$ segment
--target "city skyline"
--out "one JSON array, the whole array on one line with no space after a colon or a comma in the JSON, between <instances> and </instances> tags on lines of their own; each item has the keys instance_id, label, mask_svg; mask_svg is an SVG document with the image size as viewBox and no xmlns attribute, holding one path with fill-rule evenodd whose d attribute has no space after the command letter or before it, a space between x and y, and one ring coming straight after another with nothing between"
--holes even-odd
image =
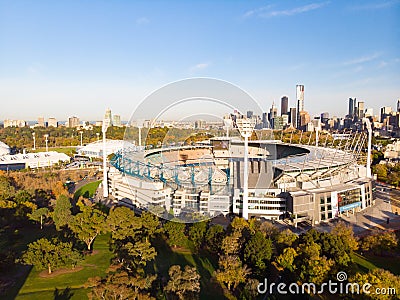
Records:
<instances>
[{"instance_id":1,"label":"city skyline","mask_svg":"<svg viewBox=\"0 0 400 300\"><path fill-rule=\"evenodd\" d=\"M53 117L60 120L84 110L87 120L95 120L103 116L106 106L121 112L121 120L128 120L136 107L147 95L165 84L188 77L209 77L227 80L249 92L266 112L273 102L280 103L281 96L289 96L289 108L297 106L295 85L305 85L304 107L312 117L329 110L331 116L341 117L347 115L347 100L354 97L365 103L365 108L373 108L376 115L384 104L393 107L400 96L399 84L400 80L399 27L399 1L323 2L274 2L262 3L251 1L230 3L226 1L217 2L185 3L171 1L153 3L121 1L117 3L96 3L40 1L35 3L1 1L0 8L2 45L0 52L2 66L0 70L0 96L7 105L0 111L0 119L35 119L39 116ZM10 103L19 103L17 109Z\"/></svg>"}]
</instances>

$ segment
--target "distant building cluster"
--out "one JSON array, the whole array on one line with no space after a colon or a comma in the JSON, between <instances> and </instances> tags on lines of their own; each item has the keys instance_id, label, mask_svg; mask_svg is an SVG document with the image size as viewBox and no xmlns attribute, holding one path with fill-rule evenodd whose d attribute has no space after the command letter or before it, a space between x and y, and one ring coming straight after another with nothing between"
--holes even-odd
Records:
<instances>
[{"instance_id":1,"label":"distant building cluster","mask_svg":"<svg viewBox=\"0 0 400 300\"><path fill-rule=\"evenodd\" d=\"M30 127L32 128L41 127L52 127L56 128L60 126L64 126L68 128L76 128L82 130L88 130L93 129L93 125L96 126L102 126L102 121L97 121L92 124L87 121L81 121L79 117L75 116L69 116L66 122L59 122L55 117L50 117L46 120L44 116L39 116L36 123ZM116 114L112 115L111 110L107 109L104 119L108 119L111 126L115 126L120 127L122 126L121 116ZM28 126L28 122L21 120L14 120L6 119L3 123L4 128L11 127L24 127Z\"/></svg>"}]
</instances>

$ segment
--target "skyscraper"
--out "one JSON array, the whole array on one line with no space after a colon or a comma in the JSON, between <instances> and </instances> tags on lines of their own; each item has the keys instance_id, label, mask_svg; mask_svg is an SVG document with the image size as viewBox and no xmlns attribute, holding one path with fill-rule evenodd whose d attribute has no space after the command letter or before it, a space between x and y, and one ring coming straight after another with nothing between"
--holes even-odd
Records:
<instances>
[{"instance_id":1,"label":"skyscraper","mask_svg":"<svg viewBox=\"0 0 400 300\"><path fill-rule=\"evenodd\" d=\"M111 109L109 108L107 108L105 114L104 119L109 121L110 126L112 126L112 116Z\"/></svg>"},{"instance_id":2,"label":"skyscraper","mask_svg":"<svg viewBox=\"0 0 400 300\"><path fill-rule=\"evenodd\" d=\"M44 117L38 117L38 122L37 126L41 127L45 127L45 124Z\"/></svg>"},{"instance_id":3,"label":"skyscraper","mask_svg":"<svg viewBox=\"0 0 400 300\"><path fill-rule=\"evenodd\" d=\"M360 119L364 118L365 114L364 106L364 102L358 102L357 115L358 118Z\"/></svg>"},{"instance_id":4,"label":"skyscraper","mask_svg":"<svg viewBox=\"0 0 400 300\"><path fill-rule=\"evenodd\" d=\"M348 114L350 118L352 118L356 115L356 111L357 103L356 98L349 98L349 109Z\"/></svg>"},{"instance_id":5,"label":"skyscraper","mask_svg":"<svg viewBox=\"0 0 400 300\"><path fill-rule=\"evenodd\" d=\"M291 123L293 127L296 127L297 125L297 112L296 108L290 108L290 112L289 116L290 116L289 122Z\"/></svg>"},{"instance_id":6,"label":"skyscraper","mask_svg":"<svg viewBox=\"0 0 400 300\"><path fill-rule=\"evenodd\" d=\"M247 111L247 118L249 118L249 119L253 117L253 111Z\"/></svg>"},{"instance_id":7,"label":"skyscraper","mask_svg":"<svg viewBox=\"0 0 400 300\"><path fill-rule=\"evenodd\" d=\"M400 112L400 99L398 99L397 104L397 112Z\"/></svg>"},{"instance_id":8,"label":"skyscraper","mask_svg":"<svg viewBox=\"0 0 400 300\"><path fill-rule=\"evenodd\" d=\"M119 126L123 125L121 123L121 116L116 114L114 115L113 116L113 126L121 127Z\"/></svg>"},{"instance_id":9,"label":"skyscraper","mask_svg":"<svg viewBox=\"0 0 400 300\"><path fill-rule=\"evenodd\" d=\"M52 117L51 116L48 120L48 127L58 127L58 123L56 119Z\"/></svg>"},{"instance_id":10,"label":"skyscraper","mask_svg":"<svg viewBox=\"0 0 400 300\"><path fill-rule=\"evenodd\" d=\"M281 99L281 116L288 113L288 98L287 96L283 96Z\"/></svg>"},{"instance_id":11,"label":"skyscraper","mask_svg":"<svg viewBox=\"0 0 400 300\"><path fill-rule=\"evenodd\" d=\"M298 129L301 125L300 124L300 112L303 111L304 111L304 85L296 85L296 90L297 108L297 127Z\"/></svg>"},{"instance_id":12,"label":"skyscraper","mask_svg":"<svg viewBox=\"0 0 400 300\"><path fill-rule=\"evenodd\" d=\"M69 128L73 128L79 126L80 121L78 117L73 116L68 118L68 123L67 123Z\"/></svg>"}]
</instances>

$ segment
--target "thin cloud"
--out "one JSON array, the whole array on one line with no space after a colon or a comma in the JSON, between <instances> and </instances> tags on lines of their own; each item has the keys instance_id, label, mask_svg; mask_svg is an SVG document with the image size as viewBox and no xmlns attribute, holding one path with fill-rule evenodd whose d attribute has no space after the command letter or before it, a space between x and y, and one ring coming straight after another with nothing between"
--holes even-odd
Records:
<instances>
[{"instance_id":1,"label":"thin cloud","mask_svg":"<svg viewBox=\"0 0 400 300\"><path fill-rule=\"evenodd\" d=\"M389 8L399 3L400 3L400 1L398 0L395 0L391 1L382 1L373 3L363 4L365 5L351 6L350 8L354 10L372 10Z\"/></svg>"},{"instance_id":2,"label":"thin cloud","mask_svg":"<svg viewBox=\"0 0 400 300\"><path fill-rule=\"evenodd\" d=\"M247 11L248 12L244 13L242 17L244 18L248 18L254 16L258 16L262 13L272 8L273 6L274 5L270 5L262 7Z\"/></svg>"},{"instance_id":3,"label":"thin cloud","mask_svg":"<svg viewBox=\"0 0 400 300\"><path fill-rule=\"evenodd\" d=\"M190 68L190 69L192 72L204 70L210 66L210 63L206 62L208 63L200 63L195 65Z\"/></svg>"},{"instance_id":4,"label":"thin cloud","mask_svg":"<svg viewBox=\"0 0 400 300\"><path fill-rule=\"evenodd\" d=\"M378 68L383 68L387 66L389 64L385 61L381 61L378 66Z\"/></svg>"},{"instance_id":5,"label":"thin cloud","mask_svg":"<svg viewBox=\"0 0 400 300\"><path fill-rule=\"evenodd\" d=\"M148 18L144 17L139 17L141 18L136 19L136 24L139 25L145 25L150 23L150 20Z\"/></svg>"},{"instance_id":6,"label":"thin cloud","mask_svg":"<svg viewBox=\"0 0 400 300\"><path fill-rule=\"evenodd\" d=\"M346 66L360 64L372 61L380 57L382 55L379 53L375 53L371 55L364 56L347 61L341 64Z\"/></svg>"},{"instance_id":7,"label":"thin cloud","mask_svg":"<svg viewBox=\"0 0 400 300\"><path fill-rule=\"evenodd\" d=\"M321 8L327 5L330 2L322 2L320 3L314 3L302 6L289 9L281 10L272 10L273 6L271 5L263 7L258 8L253 10L248 11L242 16L245 18L256 16L256 17L267 18L283 16L292 16L304 13Z\"/></svg>"}]
</instances>

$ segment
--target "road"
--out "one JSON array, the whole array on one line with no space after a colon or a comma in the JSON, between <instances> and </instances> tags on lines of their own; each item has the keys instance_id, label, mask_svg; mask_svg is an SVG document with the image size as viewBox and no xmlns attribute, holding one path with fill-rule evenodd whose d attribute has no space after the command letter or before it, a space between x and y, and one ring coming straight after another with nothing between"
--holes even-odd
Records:
<instances>
[{"instance_id":1,"label":"road","mask_svg":"<svg viewBox=\"0 0 400 300\"><path fill-rule=\"evenodd\" d=\"M400 213L400 190L393 188L389 185L384 184L376 182L376 186L375 197L381 199L385 202L390 203L393 207L393 212L398 212L399 215Z\"/></svg>"}]
</instances>

